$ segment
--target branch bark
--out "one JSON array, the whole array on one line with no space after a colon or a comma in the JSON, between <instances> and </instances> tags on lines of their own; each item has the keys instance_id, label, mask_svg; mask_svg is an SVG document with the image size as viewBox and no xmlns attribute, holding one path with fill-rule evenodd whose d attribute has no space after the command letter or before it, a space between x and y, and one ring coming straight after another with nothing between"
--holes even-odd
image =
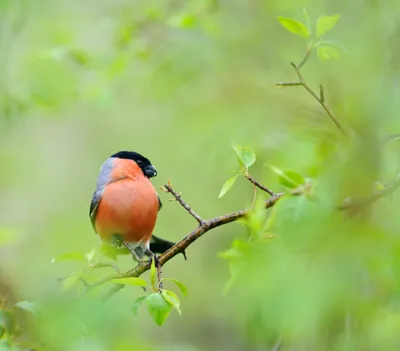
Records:
<instances>
[{"instance_id":1,"label":"branch bark","mask_svg":"<svg viewBox=\"0 0 400 351\"><path fill-rule=\"evenodd\" d=\"M253 184L260 189L268 193L269 195L274 196L277 194L273 192L273 191L268 188L267 188L261 184L252 177L247 173L245 173L244 176Z\"/></svg>"},{"instance_id":2,"label":"branch bark","mask_svg":"<svg viewBox=\"0 0 400 351\"><path fill-rule=\"evenodd\" d=\"M202 220L202 224L201 224L172 247L158 257L158 263L161 267L177 255L183 252L194 242L209 231L220 226L236 221L241 218L245 217L249 212L247 209L243 209L208 220ZM138 277L146 271L150 270L151 264L151 260L140 264L131 270L124 273L118 273L109 276L92 285L90 289L100 286L115 279L133 277ZM265 209L272 208L285 193L279 193L269 198L265 203ZM104 295L103 300L107 300L125 286L117 284L108 292ZM164 187L175 197L174 193L177 194L172 188L170 184L169 184ZM180 198L179 202L186 210L189 206Z\"/></svg>"},{"instance_id":3,"label":"branch bark","mask_svg":"<svg viewBox=\"0 0 400 351\"><path fill-rule=\"evenodd\" d=\"M181 193L177 193L177 192L173 190L172 186L170 181L169 180L168 185L165 185L162 189L163 191L171 193L174 197L176 201L178 201L181 206L193 217L194 217L199 224L200 225L204 224L204 220L196 213L195 213L189 205L184 201L183 200L181 196Z\"/></svg>"}]
</instances>

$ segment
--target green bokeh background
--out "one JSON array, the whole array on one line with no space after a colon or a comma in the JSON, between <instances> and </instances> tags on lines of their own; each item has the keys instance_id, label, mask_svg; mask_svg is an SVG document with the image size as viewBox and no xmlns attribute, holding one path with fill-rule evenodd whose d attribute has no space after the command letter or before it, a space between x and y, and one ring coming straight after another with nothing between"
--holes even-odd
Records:
<instances>
[{"instance_id":1,"label":"green bokeh background","mask_svg":"<svg viewBox=\"0 0 400 351\"><path fill-rule=\"evenodd\" d=\"M334 211L332 207L348 196L369 196L374 181L389 183L398 172L398 142L382 143L385 135L399 132L400 2L396 0L330 1L283 0L215 1L121 1L42 1L0 0L0 231L13 239L0 246L0 282L15 295L14 299L34 301L43 307L44 320L31 321L22 339L36 342L35 350L238 350L270 350L282 339L281 350L398 350L400 346L399 281L399 201L394 193L355 215ZM51 263L52 258L66 252L87 252L101 243L93 231L87 214L101 163L117 150L135 150L147 156L159 171L153 182L157 188L170 180L191 206L206 219L252 205L253 186L241 178L224 198L217 199L222 185L238 166L230 144L234 142L254 148L258 160L251 170L253 177L276 191L286 191L266 164L298 171L318 185L319 204L297 196L279 204L271 231L277 238L250 250L240 262L244 271L227 295L222 290L230 277L229 262L218 256L237 239L247 242L247 227L235 222L209 232L187 250L188 262L178 255L163 268L163 276L177 278L188 286L189 296L181 300L182 317L175 310L162 328L154 324L143 305L136 316L131 311L132 300L144 294L140 288L127 287L104 304L94 297L77 299L75 292L62 293L59 278L75 270L76 262ZM321 62L314 54L303 68L304 77L315 89L323 82L327 100L350 137L343 137L316 101L301 87L278 89L275 82L296 80L290 61L299 62L305 54L306 41L286 31L275 18L279 15L304 20L302 9L307 8L313 24L321 14L343 14L329 37L343 43L347 51L338 61ZM154 233L177 242L197 225L176 202L167 202L168 194L159 194L164 204ZM130 257L119 258L121 269L132 267Z\"/></svg>"}]
</instances>

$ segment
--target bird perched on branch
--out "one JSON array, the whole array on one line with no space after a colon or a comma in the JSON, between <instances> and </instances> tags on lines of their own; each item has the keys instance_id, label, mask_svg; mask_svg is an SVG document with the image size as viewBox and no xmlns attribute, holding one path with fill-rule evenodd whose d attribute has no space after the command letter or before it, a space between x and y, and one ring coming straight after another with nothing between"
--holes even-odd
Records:
<instances>
[{"instance_id":1,"label":"bird perched on branch","mask_svg":"<svg viewBox=\"0 0 400 351\"><path fill-rule=\"evenodd\" d=\"M156 223L158 211L162 208L162 204L156 190L149 179L157 175L156 169L147 158L135 152L127 151L120 151L109 157L101 167L97 182L96 189L93 195L90 207L90 218L94 230L105 243L124 246L129 250L136 261L140 262L144 255L153 257L155 253L163 253L175 244L152 235Z\"/></svg>"}]
</instances>

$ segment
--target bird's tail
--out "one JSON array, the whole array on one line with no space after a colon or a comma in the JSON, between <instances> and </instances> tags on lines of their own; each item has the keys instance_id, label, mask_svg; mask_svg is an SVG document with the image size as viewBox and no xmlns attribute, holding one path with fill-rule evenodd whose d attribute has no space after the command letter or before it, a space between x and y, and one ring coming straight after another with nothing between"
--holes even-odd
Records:
<instances>
[{"instance_id":1,"label":"bird's tail","mask_svg":"<svg viewBox=\"0 0 400 351\"><path fill-rule=\"evenodd\" d=\"M160 238L154 235L152 235L150 242L150 251L154 253L159 253L161 254L165 252L176 244L176 243ZM185 251L184 251L182 253L186 261L186 259L187 259Z\"/></svg>"}]
</instances>

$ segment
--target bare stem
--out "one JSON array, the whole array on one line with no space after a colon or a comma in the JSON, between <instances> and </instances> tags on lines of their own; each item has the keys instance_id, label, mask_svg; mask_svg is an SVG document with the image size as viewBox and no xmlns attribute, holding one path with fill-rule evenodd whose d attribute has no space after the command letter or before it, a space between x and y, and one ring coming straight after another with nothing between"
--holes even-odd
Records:
<instances>
[{"instance_id":1,"label":"bare stem","mask_svg":"<svg viewBox=\"0 0 400 351\"><path fill-rule=\"evenodd\" d=\"M299 81L306 90L314 97L316 101L318 101L328 115L335 124L344 135L347 135L343 128L341 126L331 109L327 106L324 100L325 99L324 94L320 97L317 94L306 82L303 77L300 71L300 66L301 65L297 66L292 61L291 64L294 68L299 79Z\"/></svg>"},{"instance_id":2,"label":"bare stem","mask_svg":"<svg viewBox=\"0 0 400 351\"><path fill-rule=\"evenodd\" d=\"M306 52L306 54L302 60L298 65L297 68L300 70L302 67L308 60L311 54L311 48L308 48Z\"/></svg>"},{"instance_id":3,"label":"bare stem","mask_svg":"<svg viewBox=\"0 0 400 351\"><path fill-rule=\"evenodd\" d=\"M294 68L298 77L299 81L297 82L277 82L277 86L283 87L296 86L303 86L315 99L323 108L327 114L334 123L343 134L347 135L342 127L331 109L326 105L325 100L324 87L323 89L322 83L319 87L319 96L308 84L304 79L300 71L305 64L308 60L312 51L312 47L308 48L304 57L301 62L297 65L291 61L291 64Z\"/></svg>"},{"instance_id":4,"label":"bare stem","mask_svg":"<svg viewBox=\"0 0 400 351\"><path fill-rule=\"evenodd\" d=\"M169 180L168 185L165 185L165 189L174 196L174 197L185 210L193 217L194 217L199 224L199 225L203 225L204 224L204 220L196 213L192 210L190 206L182 199L181 194L174 191L172 187L171 183Z\"/></svg>"},{"instance_id":5,"label":"bare stem","mask_svg":"<svg viewBox=\"0 0 400 351\"><path fill-rule=\"evenodd\" d=\"M382 198L392 194L393 192L399 188L400 184L400 174L399 174L394 182L378 192L377 192L369 197L362 199L350 199L343 204L339 206L335 207L339 210L359 209L368 205Z\"/></svg>"},{"instance_id":6,"label":"bare stem","mask_svg":"<svg viewBox=\"0 0 400 351\"><path fill-rule=\"evenodd\" d=\"M252 177L247 173L245 173L244 176L253 184L260 189L268 193L269 195L274 196L277 194L273 192L273 191L268 188L267 188L261 184Z\"/></svg>"},{"instance_id":7,"label":"bare stem","mask_svg":"<svg viewBox=\"0 0 400 351\"><path fill-rule=\"evenodd\" d=\"M277 85L278 86L286 87L289 86L302 86L302 83L300 82L278 82Z\"/></svg>"}]
</instances>

